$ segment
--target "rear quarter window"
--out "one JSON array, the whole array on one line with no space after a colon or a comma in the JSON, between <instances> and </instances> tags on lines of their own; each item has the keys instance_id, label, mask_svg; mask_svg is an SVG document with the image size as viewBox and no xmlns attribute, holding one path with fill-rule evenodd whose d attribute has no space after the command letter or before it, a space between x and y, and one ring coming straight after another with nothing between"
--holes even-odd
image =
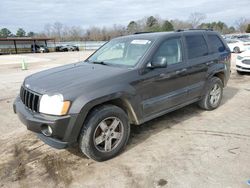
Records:
<instances>
[{"instance_id":1,"label":"rear quarter window","mask_svg":"<svg viewBox=\"0 0 250 188\"><path fill-rule=\"evenodd\" d=\"M188 55L188 59L191 59L200 57L208 55L208 47L206 42L202 34L198 35L195 35L185 36L187 48Z\"/></svg>"},{"instance_id":2,"label":"rear quarter window","mask_svg":"<svg viewBox=\"0 0 250 188\"><path fill-rule=\"evenodd\" d=\"M225 51L225 47L223 43L220 38L216 35L208 35L208 40L211 48L211 52L214 53L223 52Z\"/></svg>"}]
</instances>

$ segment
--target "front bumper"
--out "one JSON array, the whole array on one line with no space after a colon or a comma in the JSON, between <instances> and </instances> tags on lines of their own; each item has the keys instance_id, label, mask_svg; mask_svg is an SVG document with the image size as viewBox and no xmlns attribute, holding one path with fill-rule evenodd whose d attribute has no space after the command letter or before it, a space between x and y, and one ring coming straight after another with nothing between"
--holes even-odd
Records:
<instances>
[{"instance_id":1,"label":"front bumper","mask_svg":"<svg viewBox=\"0 0 250 188\"><path fill-rule=\"evenodd\" d=\"M248 64L243 63L242 61L247 59L243 59L241 60L236 60L236 70L244 72L250 72L250 65Z\"/></svg>"},{"instance_id":2,"label":"front bumper","mask_svg":"<svg viewBox=\"0 0 250 188\"><path fill-rule=\"evenodd\" d=\"M32 111L25 106L22 102L20 98L21 97L17 97L13 105L13 109L14 111L18 116L21 122L26 126L28 130L35 132L42 141L51 146L58 149L66 148L74 143L76 139L72 140L69 139L67 132L72 126L73 128L75 121L76 123L77 115L56 116L46 115L35 112ZM47 125L51 127L53 131L52 135L49 137L42 134L42 130L43 126L47 126Z\"/></svg>"},{"instance_id":3,"label":"front bumper","mask_svg":"<svg viewBox=\"0 0 250 188\"><path fill-rule=\"evenodd\" d=\"M238 65L236 65L236 70L243 72L250 72L250 68L243 67Z\"/></svg>"}]
</instances>

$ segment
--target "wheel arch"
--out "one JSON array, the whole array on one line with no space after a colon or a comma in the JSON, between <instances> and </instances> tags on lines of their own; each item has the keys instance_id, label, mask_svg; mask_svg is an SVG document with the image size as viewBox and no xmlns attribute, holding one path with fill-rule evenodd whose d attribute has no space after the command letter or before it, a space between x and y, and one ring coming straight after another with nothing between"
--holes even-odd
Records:
<instances>
[{"instance_id":1,"label":"wheel arch","mask_svg":"<svg viewBox=\"0 0 250 188\"><path fill-rule=\"evenodd\" d=\"M139 122L137 116L133 107L130 101L125 98L121 97L116 97L118 98L113 98L100 101L96 103L91 103L93 104L88 107L87 113L85 112L85 117L83 122L84 122L86 118L93 110L94 109L104 105L113 105L118 107L122 109L128 116L129 122L132 124L139 124ZM83 107L82 111L87 111L86 110L86 108Z\"/></svg>"},{"instance_id":2,"label":"wheel arch","mask_svg":"<svg viewBox=\"0 0 250 188\"><path fill-rule=\"evenodd\" d=\"M226 83L226 76L224 65L223 63L218 63L220 64L216 64L210 67L209 68L207 78L207 80L211 79L213 77L219 77L217 78L221 79L222 83L223 83L223 87L225 87Z\"/></svg>"},{"instance_id":3,"label":"wheel arch","mask_svg":"<svg viewBox=\"0 0 250 188\"><path fill-rule=\"evenodd\" d=\"M222 71L216 73L211 77L217 77L222 81L223 85L224 88L225 84L225 73Z\"/></svg>"},{"instance_id":4,"label":"wheel arch","mask_svg":"<svg viewBox=\"0 0 250 188\"><path fill-rule=\"evenodd\" d=\"M88 116L94 109L103 105L107 105L109 104L114 105L121 108L128 115L129 123L132 124L139 124L138 116L137 115L131 101L125 98L120 95L119 96L115 95L117 97L108 96L93 100L84 105L79 113L77 117L77 119L73 127L69 127L66 133L65 137L69 140L75 140L72 142L76 142L78 141L81 130Z\"/></svg>"}]
</instances>

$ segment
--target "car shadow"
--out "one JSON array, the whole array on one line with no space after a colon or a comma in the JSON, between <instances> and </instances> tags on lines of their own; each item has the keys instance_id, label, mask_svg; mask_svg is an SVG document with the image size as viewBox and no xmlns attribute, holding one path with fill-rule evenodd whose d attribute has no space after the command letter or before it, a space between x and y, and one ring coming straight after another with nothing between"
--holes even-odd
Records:
<instances>
[{"instance_id":1,"label":"car shadow","mask_svg":"<svg viewBox=\"0 0 250 188\"><path fill-rule=\"evenodd\" d=\"M229 87L224 88L222 102L221 100L221 105L223 105L227 103L230 99L234 98L234 96L238 93L239 89L234 87L229 86Z\"/></svg>"}]
</instances>

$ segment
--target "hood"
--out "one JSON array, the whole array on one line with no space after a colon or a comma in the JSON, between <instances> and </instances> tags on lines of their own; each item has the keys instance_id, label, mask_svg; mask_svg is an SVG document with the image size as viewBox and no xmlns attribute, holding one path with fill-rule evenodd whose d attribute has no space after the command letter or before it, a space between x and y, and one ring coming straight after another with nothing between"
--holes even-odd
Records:
<instances>
[{"instance_id":1,"label":"hood","mask_svg":"<svg viewBox=\"0 0 250 188\"><path fill-rule=\"evenodd\" d=\"M49 93L47 94L54 93L61 93L63 94L68 92L72 89L80 88L90 86L95 83L99 83L98 85L103 81L108 79L112 79L112 78L125 72L130 71L127 69L98 64L94 64L79 62L81 63L72 64L58 67L36 73L26 78L24 83L25 87L26 87L35 92L42 94Z\"/></svg>"}]
</instances>

